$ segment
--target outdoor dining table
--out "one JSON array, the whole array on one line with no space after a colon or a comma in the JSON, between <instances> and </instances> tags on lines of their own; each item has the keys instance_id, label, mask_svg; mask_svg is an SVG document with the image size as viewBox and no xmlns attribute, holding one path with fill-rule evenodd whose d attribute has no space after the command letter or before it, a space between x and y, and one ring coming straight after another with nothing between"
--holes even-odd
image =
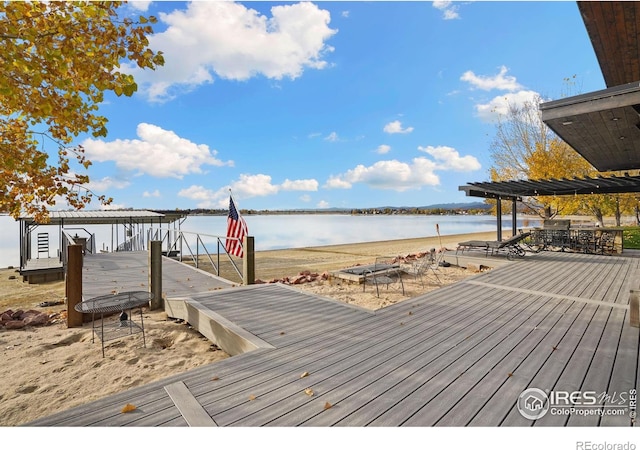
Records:
<instances>
[{"instance_id":1,"label":"outdoor dining table","mask_svg":"<svg viewBox=\"0 0 640 450\"><path fill-rule=\"evenodd\" d=\"M530 245L550 250L556 248L563 252L567 250L577 252L603 254L622 253L622 228L588 227L578 227L566 229L548 229L540 228L531 230L531 236Z\"/></svg>"},{"instance_id":2,"label":"outdoor dining table","mask_svg":"<svg viewBox=\"0 0 640 450\"><path fill-rule=\"evenodd\" d=\"M149 304L149 301L153 299L153 294L146 291L127 291L95 297L81 302L75 305L75 310L82 313L92 314L92 342L95 342L95 335L98 335L102 345L102 355L105 356L104 346L104 342L139 333L142 333L143 341L143 345L146 347L142 306ZM104 325L104 316L120 312L119 320L111 324ZM131 311L139 307L140 309L140 319L139 323L134 320ZM96 327L95 318L96 314L100 314L100 325Z\"/></svg>"}]
</instances>

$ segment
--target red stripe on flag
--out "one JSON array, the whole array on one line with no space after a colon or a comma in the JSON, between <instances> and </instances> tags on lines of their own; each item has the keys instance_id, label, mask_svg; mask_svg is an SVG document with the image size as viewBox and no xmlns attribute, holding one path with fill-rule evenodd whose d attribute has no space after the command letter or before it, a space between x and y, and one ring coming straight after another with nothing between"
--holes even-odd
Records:
<instances>
[{"instance_id":1,"label":"red stripe on flag","mask_svg":"<svg viewBox=\"0 0 640 450\"><path fill-rule=\"evenodd\" d=\"M248 234L248 228L246 223L237 210L232 198L230 198L227 225L227 230L225 246L226 251L231 255L243 258L243 250L242 243L244 236Z\"/></svg>"}]
</instances>

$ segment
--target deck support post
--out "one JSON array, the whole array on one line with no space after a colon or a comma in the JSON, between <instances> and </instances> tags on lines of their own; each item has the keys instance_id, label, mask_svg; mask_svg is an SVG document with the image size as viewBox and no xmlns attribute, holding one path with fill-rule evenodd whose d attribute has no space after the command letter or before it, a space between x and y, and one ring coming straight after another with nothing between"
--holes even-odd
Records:
<instances>
[{"instance_id":1,"label":"deck support post","mask_svg":"<svg viewBox=\"0 0 640 450\"><path fill-rule=\"evenodd\" d=\"M497 226L497 241L502 241L502 199L499 195L497 198L496 208Z\"/></svg>"},{"instance_id":2,"label":"deck support post","mask_svg":"<svg viewBox=\"0 0 640 450\"><path fill-rule=\"evenodd\" d=\"M75 310L75 306L82 301L82 278L83 256L83 245L67 245L67 263L65 285L65 293L67 300L67 328L80 327L83 325L83 314Z\"/></svg>"},{"instance_id":3,"label":"deck support post","mask_svg":"<svg viewBox=\"0 0 640 450\"><path fill-rule=\"evenodd\" d=\"M255 283L255 257L254 236L244 236L243 241L243 249L244 253L243 258L243 285L250 285Z\"/></svg>"},{"instance_id":4,"label":"deck support post","mask_svg":"<svg viewBox=\"0 0 640 450\"><path fill-rule=\"evenodd\" d=\"M630 292L629 306L630 312L629 316L630 318L630 325L634 327L640 328L640 290L633 290L633 288Z\"/></svg>"},{"instance_id":5,"label":"deck support post","mask_svg":"<svg viewBox=\"0 0 640 450\"><path fill-rule=\"evenodd\" d=\"M512 237L517 235L518 230L517 229L517 198L513 196L512 201Z\"/></svg>"},{"instance_id":6,"label":"deck support post","mask_svg":"<svg viewBox=\"0 0 640 450\"><path fill-rule=\"evenodd\" d=\"M162 241L150 241L149 254L149 292L153 294L153 298L150 300L150 304L149 306L151 310L155 310L163 308L162 287Z\"/></svg>"}]
</instances>

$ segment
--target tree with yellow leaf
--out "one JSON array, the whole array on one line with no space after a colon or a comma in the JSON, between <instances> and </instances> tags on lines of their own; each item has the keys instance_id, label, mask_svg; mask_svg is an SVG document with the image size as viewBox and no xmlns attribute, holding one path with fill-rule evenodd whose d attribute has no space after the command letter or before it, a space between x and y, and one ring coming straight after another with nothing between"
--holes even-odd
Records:
<instances>
[{"instance_id":1,"label":"tree with yellow leaf","mask_svg":"<svg viewBox=\"0 0 640 450\"><path fill-rule=\"evenodd\" d=\"M542 122L538 106L540 98L519 105L509 104L506 116L500 117L496 129L496 135L490 147L491 155L494 164L490 170L491 181L500 181L526 179L534 180L567 178L591 176L598 172L586 160L560 139ZM559 213L566 214L578 213L583 200L570 196L539 196L523 199L523 204L530 210L544 218L550 218ZM505 204L503 210L508 209L509 205Z\"/></svg>"},{"instance_id":2,"label":"tree with yellow leaf","mask_svg":"<svg viewBox=\"0 0 640 450\"><path fill-rule=\"evenodd\" d=\"M138 88L132 76L120 70L121 62L129 60L141 68L154 69L164 63L162 53L149 50L147 36L153 33L151 24L157 22L154 17L139 17L136 21L117 15L124 2L18 2L0 2L0 152L3 160L0 169L0 211L8 212L15 217L25 213L44 221L48 216L47 208L55 203L57 197L65 198L74 208L83 208L94 195L82 186L88 182L88 176L74 173L70 164L73 159L86 168L90 165L81 148L71 146L73 139L82 133L90 133L95 137L107 135L107 119L96 112L107 90L119 95L131 96ZM56 145L58 161L51 163L45 149L46 145ZM105 197L98 197L103 202L110 202Z\"/></svg>"},{"instance_id":3,"label":"tree with yellow leaf","mask_svg":"<svg viewBox=\"0 0 640 450\"><path fill-rule=\"evenodd\" d=\"M546 149L537 144L535 151L524 160L528 168L528 179L535 180L557 179L578 177L579 178L595 176L598 172L587 161L564 142L555 136L549 140ZM543 216L551 217L553 210L557 214L575 214L579 212L584 196L564 196L539 196L534 199L536 203L548 209Z\"/></svg>"}]
</instances>

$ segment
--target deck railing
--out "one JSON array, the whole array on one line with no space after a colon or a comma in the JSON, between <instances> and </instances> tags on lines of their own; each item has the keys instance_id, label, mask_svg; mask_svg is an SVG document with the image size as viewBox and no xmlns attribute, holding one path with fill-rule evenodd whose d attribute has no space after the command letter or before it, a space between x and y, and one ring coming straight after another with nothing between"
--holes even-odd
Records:
<instances>
[{"instance_id":1,"label":"deck railing","mask_svg":"<svg viewBox=\"0 0 640 450\"><path fill-rule=\"evenodd\" d=\"M236 273L241 281L243 277L242 271L226 250L224 242L228 239L238 239L224 236L218 236L167 228L153 227L131 237L117 247L116 251L147 251L150 241L161 241L163 255L174 258L182 262L186 259L198 269L204 263L210 264L215 275L221 276L221 262L228 261L232 271Z\"/></svg>"},{"instance_id":2,"label":"deck railing","mask_svg":"<svg viewBox=\"0 0 640 450\"><path fill-rule=\"evenodd\" d=\"M96 242L94 234L83 228L62 228L61 250L59 256L64 268L66 268L67 264L67 254L68 256L67 247L70 245L83 245L83 253L88 254L96 254ZM77 233L82 231L82 237Z\"/></svg>"}]
</instances>

